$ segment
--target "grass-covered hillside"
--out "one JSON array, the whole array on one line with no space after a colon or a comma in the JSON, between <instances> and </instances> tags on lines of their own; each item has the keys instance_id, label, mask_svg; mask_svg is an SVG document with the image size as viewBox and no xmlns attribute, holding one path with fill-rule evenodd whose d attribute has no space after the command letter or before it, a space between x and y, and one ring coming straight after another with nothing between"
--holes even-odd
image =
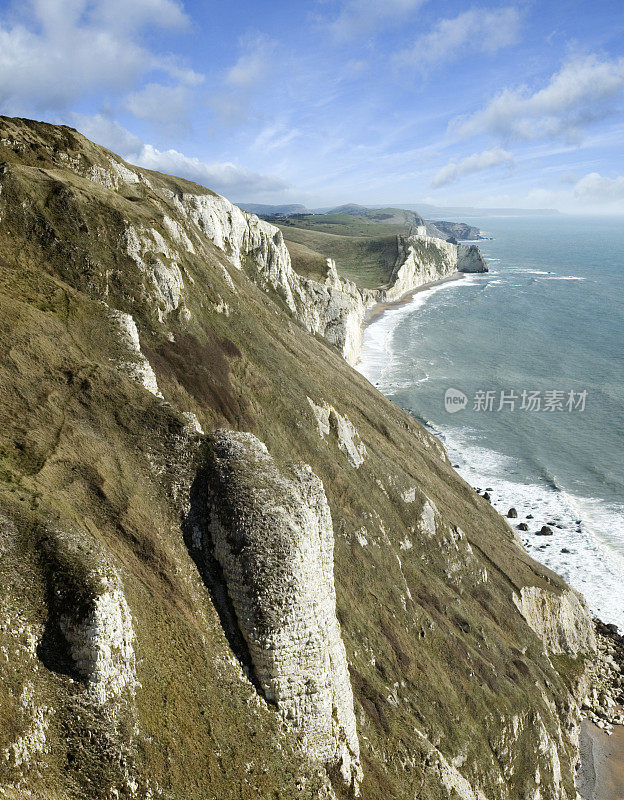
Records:
<instances>
[{"instance_id":1,"label":"grass-covered hillside","mask_svg":"<svg viewBox=\"0 0 624 800\"><path fill-rule=\"evenodd\" d=\"M334 570L338 616L348 659L363 772L362 799L471 800L573 800L574 704L568 686L582 668L582 659L562 654L552 663L512 599L527 584L559 595L565 584L522 550L506 522L454 472L439 443L345 363L337 351L297 322L281 296L259 281L260 249L236 253L211 213L214 194L187 181L131 167L69 128L0 117L0 789L9 800L109 800L134 797L172 800L313 798L344 795L340 785L300 749L296 733L264 699L223 618L228 598L218 571L204 573L193 559L191 501L206 459L204 435L220 427L254 433L280 466L304 461L322 481L331 511L335 541ZM365 449L362 464L354 467L334 429L323 436L313 407L326 403L351 423ZM364 237L360 243L371 273L392 258L391 239L377 252ZM337 234L303 227L315 240L286 238L325 256L323 237ZM268 228L264 242L279 241L279 233ZM323 265L310 256L310 272Z\"/></svg>"},{"instance_id":2,"label":"grass-covered hillside","mask_svg":"<svg viewBox=\"0 0 624 800\"><path fill-rule=\"evenodd\" d=\"M427 223L415 212L397 208L371 209L351 204L320 214L295 213L263 217L282 230L295 267L300 273L318 279L325 275L326 258L334 259L339 274L365 288L385 288L388 284L400 253L398 237L406 238L414 234L419 226L426 226L430 235L445 239L456 233L458 229L475 230L465 226L443 223L450 226L448 231L438 230L434 223Z\"/></svg>"},{"instance_id":3,"label":"grass-covered hillside","mask_svg":"<svg viewBox=\"0 0 624 800\"><path fill-rule=\"evenodd\" d=\"M352 228L346 222L342 230L349 231L343 234L325 231L327 227L337 228L337 226L322 223L317 226L299 227L297 218L292 225L280 221L279 226L282 231L295 268L300 274L319 276L324 274L327 258L334 259L339 274L365 288L374 288L383 287L388 284L399 254L396 234L368 236L355 232L359 228Z\"/></svg>"},{"instance_id":4,"label":"grass-covered hillside","mask_svg":"<svg viewBox=\"0 0 624 800\"><path fill-rule=\"evenodd\" d=\"M413 212L397 209L369 210L347 205L343 210L337 209L336 213L320 214L295 214L289 217L267 218L282 229L295 268L303 274L322 275L322 267L328 257L335 260L339 274L365 288L375 288L387 286L398 257L397 236L408 236L417 225L422 223L422 219Z\"/></svg>"}]
</instances>

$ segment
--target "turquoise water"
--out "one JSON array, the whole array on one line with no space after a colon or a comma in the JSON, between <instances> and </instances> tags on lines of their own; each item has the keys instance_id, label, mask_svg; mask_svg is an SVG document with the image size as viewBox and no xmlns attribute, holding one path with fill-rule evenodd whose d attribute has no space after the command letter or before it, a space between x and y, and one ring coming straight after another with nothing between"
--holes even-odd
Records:
<instances>
[{"instance_id":1,"label":"turquoise water","mask_svg":"<svg viewBox=\"0 0 624 800\"><path fill-rule=\"evenodd\" d=\"M473 486L489 490L496 508L505 513L513 505L530 529L521 536L532 555L554 569L585 594L593 611L624 630L624 316L621 294L624 278L624 220L620 218L562 218L488 218L472 222L494 239L479 243L491 269L488 274L468 277L419 294L407 305L389 310L366 329L360 370L385 394L425 423L442 438L457 469ZM445 392L451 387L467 396L465 408L451 414L445 409ZM539 393L540 410L521 409L522 391ZM477 392L492 392L492 410L474 410ZM555 533L549 538L534 535L547 522ZM515 402L500 403L502 390ZM574 391L572 409L566 404Z\"/></svg>"}]
</instances>

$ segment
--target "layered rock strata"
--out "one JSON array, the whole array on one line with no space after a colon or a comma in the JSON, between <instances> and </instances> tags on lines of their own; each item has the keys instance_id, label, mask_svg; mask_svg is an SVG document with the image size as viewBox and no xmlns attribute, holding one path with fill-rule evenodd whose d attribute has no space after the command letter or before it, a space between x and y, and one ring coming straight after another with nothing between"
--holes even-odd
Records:
<instances>
[{"instance_id":1,"label":"layered rock strata","mask_svg":"<svg viewBox=\"0 0 624 800\"><path fill-rule=\"evenodd\" d=\"M566 653L575 656L581 653L595 653L597 645L594 626L584 600L580 595L571 589L558 593L533 586L526 586L521 589L519 595L514 592L513 601L530 626L541 638L547 651L556 654Z\"/></svg>"},{"instance_id":2,"label":"layered rock strata","mask_svg":"<svg viewBox=\"0 0 624 800\"><path fill-rule=\"evenodd\" d=\"M296 464L281 472L263 443L251 434L220 430L210 437L211 452L206 481L208 524L214 553L223 570L228 593L234 607L238 625L248 647L256 678L267 701L275 704L286 722L300 732L309 757L339 774L346 785L357 792L362 777L352 693L345 650L337 617L333 570L334 536L330 512L322 482L306 464Z\"/></svg>"},{"instance_id":3,"label":"layered rock strata","mask_svg":"<svg viewBox=\"0 0 624 800\"><path fill-rule=\"evenodd\" d=\"M67 642L75 671L85 683L89 694L96 702L103 704L116 699L126 690L132 692L136 683L134 643L134 633L131 613L118 576L112 573L100 575L94 578L98 591L94 594L86 614L77 616L69 609L59 617L59 627Z\"/></svg>"}]
</instances>

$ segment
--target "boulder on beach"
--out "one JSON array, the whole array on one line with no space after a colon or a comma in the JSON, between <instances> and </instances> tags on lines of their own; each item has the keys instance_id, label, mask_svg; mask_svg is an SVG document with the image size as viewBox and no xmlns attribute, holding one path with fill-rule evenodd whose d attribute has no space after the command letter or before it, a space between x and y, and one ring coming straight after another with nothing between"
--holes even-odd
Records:
<instances>
[{"instance_id":1,"label":"boulder on beach","mask_svg":"<svg viewBox=\"0 0 624 800\"><path fill-rule=\"evenodd\" d=\"M489 502L491 502L491 497L489 493L489 492L486 491L482 496L483 496L483 498Z\"/></svg>"},{"instance_id":2,"label":"boulder on beach","mask_svg":"<svg viewBox=\"0 0 624 800\"><path fill-rule=\"evenodd\" d=\"M549 526L545 525L544 525L538 533L537 535L546 536L550 536L554 535L552 530Z\"/></svg>"},{"instance_id":3,"label":"boulder on beach","mask_svg":"<svg viewBox=\"0 0 624 800\"><path fill-rule=\"evenodd\" d=\"M526 523L522 522L517 526L519 531L528 531L528 526Z\"/></svg>"},{"instance_id":4,"label":"boulder on beach","mask_svg":"<svg viewBox=\"0 0 624 800\"><path fill-rule=\"evenodd\" d=\"M517 518L518 514L517 515L517 511L514 507L510 507L507 513L507 517L510 518Z\"/></svg>"}]
</instances>

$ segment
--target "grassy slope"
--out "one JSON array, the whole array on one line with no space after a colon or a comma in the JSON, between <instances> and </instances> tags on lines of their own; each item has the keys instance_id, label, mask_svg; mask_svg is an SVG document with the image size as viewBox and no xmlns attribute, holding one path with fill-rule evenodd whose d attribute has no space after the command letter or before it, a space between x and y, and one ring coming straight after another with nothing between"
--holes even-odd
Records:
<instances>
[{"instance_id":1,"label":"grassy slope","mask_svg":"<svg viewBox=\"0 0 624 800\"><path fill-rule=\"evenodd\" d=\"M366 288L374 288L386 285L389 280L398 255L396 235L365 236L351 231L344 235L333 232L326 232L324 224L302 228L280 222L280 226L296 270L305 275L310 273L309 264L325 262L326 257L335 259L338 273ZM352 227L345 230L353 231Z\"/></svg>"},{"instance_id":2,"label":"grassy slope","mask_svg":"<svg viewBox=\"0 0 624 800\"><path fill-rule=\"evenodd\" d=\"M140 773L163 788L163 797L180 799L313 796L314 776L300 793L294 786L307 769L295 758L273 712L258 701L232 655L209 595L185 549L181 528L185 497L198 458L181 432L180 410L195 411L206 430L221 426L252 430L278 459L307 461L323 480L332 509L336 538L335 570L339 613L352 673L365 773L362 798L443 797L413 728L423 731L449 759L465 754L464 775L480 781L487 796L497 796L497 734L502 716L539 714L553 734L556 727L541 690L563 708L566 690L511 601L512 590L527 583L560 587L561 581L518 549L505 522L453 472L433 441L414 420L383 397L326 343L309 335L243 274L228 266L238 294L228 288L218 263L229 264L215 247L208 258L182 254L190 321L174 312L160 324L137 269L119 246L126 218L163 231L162 213L176 214L158 192L159 185L190 191L189 183L150 174L155 192L105 190L61 168L53 150L68 147L92 161L103 158L99 149L63 129L55 146L49 127L32 127L33 148L2 148L0 160L10 162L1 197L0 255L4 260L0 289L1 495L7 522L4 535L2 601L6 614L20 614L39 632L47 614L46 589L50 574L63 568L77 580L94 553L104 552L120 571L136 624L140 688L137 695L138 738L130 756ZM23 681L32 679L41 702L56 709L48 736L51 750L24 778L36 797L99 799L98 786L114 779L120 766L111 762L102 776L106 736L87 740L79 724L80 688L66 676L17 657L3 666L0 747L8 746L23 723L17 699ZM99 299L106 294L109 305L133 313L167 403L163 403L119 373L114 364L119 347ZM330 402L353 422L370 452L365 463L356 473L333 441L320 439L306 397ZM458 563L451 537L428 538L413 528L425 494L435 502L447 524L465 530L475 555L474 565ZM533 732L527 727L524 758L517 762L508 797L518 797L532 777ZM417 502L404 504L399 492L417 486ZM0 765L1 785L18 779L18 773ZM232 315L217 314L212 303L226 297ZM51 556L41 542L49 530L57 531ZM2 644L15 649L14 635L1 630ZM487 567L488 582L475 582L475 570ZM368 545L363 547L355 534L364 527ZM8 138L26 136L22 125Z\"/></svg>"},{"instance_id":3,"label":"grassy slope","mask_svg":"<svg viewBox=\"0 0 624 800\"><path fill-rule=\"evenodd\" d=\"M278 218L271 221L282 229L295 268L302 274L317 277L324 274L320 265L329 257L335 260L339 274L363 287L374 288L387 286L397 259L397 235L407 236L417 224L423 223L421 218L413 212L390 208L377 210L362 210L352 213L334 213L319 215L297 215L290 218Z\"/></svg>"}]
</instances>

